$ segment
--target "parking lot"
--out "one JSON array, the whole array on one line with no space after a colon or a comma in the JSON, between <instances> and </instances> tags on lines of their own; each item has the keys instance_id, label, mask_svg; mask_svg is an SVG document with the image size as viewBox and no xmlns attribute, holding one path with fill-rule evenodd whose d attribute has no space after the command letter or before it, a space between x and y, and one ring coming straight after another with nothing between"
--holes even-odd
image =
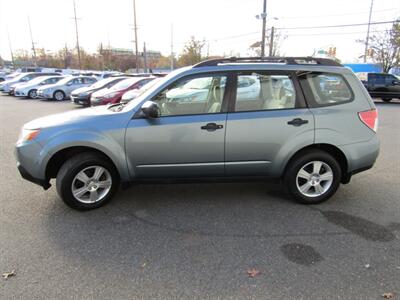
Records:
<instances>
[{"instance_id":1,"label":"parking lot","mask_svg":"<svg viewBox=\"0 0 400 300\"><path fill-rule=\"evenodd\" d=\"M149 185L135 186L121 192L109 205L93 211L81 212L70 209L59 200L54 187L47 191L22 179L16 169L13 148L21 127L26 122L37 117L79 108L68 102L48 102L33 100L21 100L7 96L0 96L0 169L1 175L0 216L0 273L15 271L15 276L0 281L0 299L72 298L77 299L189 298L282 299L382 299L383 293L393 293L395 300L400 297L400 102L377 103L380 118L378 134L381 140L381 153L374 168L353 177L350 185L342 185L336 195L326 203L314 207L296 204L287 199L278 183L238 183Z\"/></svg>"}]
</instances>

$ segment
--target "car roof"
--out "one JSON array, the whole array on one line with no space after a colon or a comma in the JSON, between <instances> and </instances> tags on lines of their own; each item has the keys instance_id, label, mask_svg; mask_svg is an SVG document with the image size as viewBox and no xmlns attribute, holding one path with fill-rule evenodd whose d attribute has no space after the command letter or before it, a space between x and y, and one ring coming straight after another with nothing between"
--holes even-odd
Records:
<instances>
[{"instance_id":1,"label":"car roof","mask_svg":"<svg viewBox=\"0 0 400 300\"><path fill-rule=\"evenodd\" d=\"M187 69L185 73L197 73L221 71L242 71L261 70L284 71L315 71L324 72L347 73L352 71L339 63L331 59L322 58L306 57L242 57L238 58L234 57L229 58L214 59L201 62Z\"/></svg>"}]
</instances>

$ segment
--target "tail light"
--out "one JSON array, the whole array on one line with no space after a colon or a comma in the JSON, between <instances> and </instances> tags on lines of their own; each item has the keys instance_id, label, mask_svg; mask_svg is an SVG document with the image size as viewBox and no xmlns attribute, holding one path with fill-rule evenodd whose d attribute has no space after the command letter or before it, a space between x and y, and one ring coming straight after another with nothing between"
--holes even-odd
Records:
<instances>
[{"instance_id":1,"label":"tail light","mask_svg":"<svg viewBox=\"0 0 400 300\"><path fill-rule=\"evenodd\" d=\"M370 110L361 112L358 113L360 120L368 127L375 132L377 131L378 123L378 113L376 109L374 109Z\"/></svg>"}]
</instances>

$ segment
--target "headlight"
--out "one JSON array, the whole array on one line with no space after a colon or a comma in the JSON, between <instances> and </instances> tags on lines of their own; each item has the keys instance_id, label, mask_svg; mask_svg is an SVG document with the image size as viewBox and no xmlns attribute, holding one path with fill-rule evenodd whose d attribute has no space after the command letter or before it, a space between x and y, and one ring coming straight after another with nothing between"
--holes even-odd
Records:
<instances>
[{"instance_id":1,"label":"headlight","mask_svg":"<svg viewBox=\"0 0 400 300\"><path fill-rule=\"evenodd\" d=\"M85 97L89 95L89 93L88 92L84 92L79 94L78 93L78 97Z\"/></svg>"},{"instance_id":2,"label":"headlight","mask_svg":"<svg viewBox=\"0 0 400 300\"><path fill-rule=\"evenodd\" d=\"M18 143L27 142L25 141L30 141L36 138L40 132L40 129L24 129L24 127L21 131L18 141Z\"/></svg>"}]
</instances>

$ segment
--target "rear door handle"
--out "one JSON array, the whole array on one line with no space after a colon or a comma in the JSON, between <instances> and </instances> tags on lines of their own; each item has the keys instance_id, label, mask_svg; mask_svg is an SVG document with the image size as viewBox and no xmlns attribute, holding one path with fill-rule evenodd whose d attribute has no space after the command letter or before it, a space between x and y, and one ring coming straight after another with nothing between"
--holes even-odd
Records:
<instances>
[{"instance_id":1,"label":"rear door handle","mask_svg":"<svg viewBox=\"0 0 400 300\"><path fill-rule=\"evenodd\" d=\"M214 123L209 123L204 126L201 126L201 129L204 130L210 131L214 131L218 129L222 129L223 127L223 125L221 125Z\"/></svg>"},{"instance_id":2,"label":"rear door handle","mask_svg":"<svg viewBox=\"0 0 400 300\"><path fill-rule=\"evenodd\" d=\"M287 124L292 125L297 127L308 123L308 120L304 120L300 118L296 118L292 120L287 122Z\"/></svg>"}]
</instances>

